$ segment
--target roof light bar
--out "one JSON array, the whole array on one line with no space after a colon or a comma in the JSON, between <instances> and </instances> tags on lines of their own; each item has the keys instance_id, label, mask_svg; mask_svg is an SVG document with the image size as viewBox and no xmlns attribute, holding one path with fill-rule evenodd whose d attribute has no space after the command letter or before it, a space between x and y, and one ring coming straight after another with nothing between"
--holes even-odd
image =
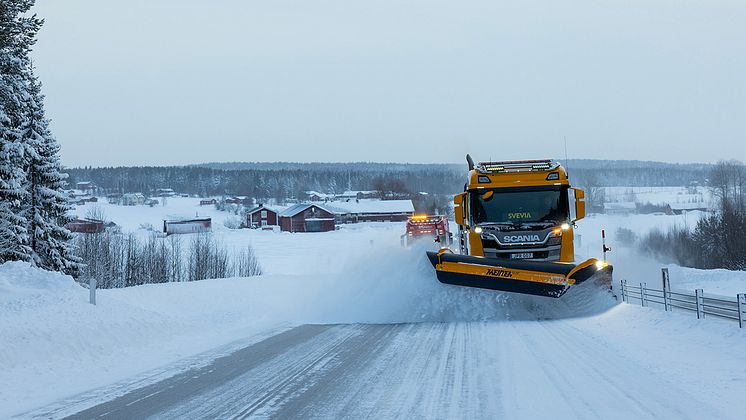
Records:
<instances>
[{"instance_id":1,"label":"roof light bar","mask_svg":"<svg viewBox=\"0 0 746 420\"><path fill-rule=\"evenodd\" d=\"M555 170L560 164L549 159L545 160L531 160L513 161L491 162L481 162L474 168L479 172L483 173L506 172L542 171Z\"/></svg>"}]
</instances>

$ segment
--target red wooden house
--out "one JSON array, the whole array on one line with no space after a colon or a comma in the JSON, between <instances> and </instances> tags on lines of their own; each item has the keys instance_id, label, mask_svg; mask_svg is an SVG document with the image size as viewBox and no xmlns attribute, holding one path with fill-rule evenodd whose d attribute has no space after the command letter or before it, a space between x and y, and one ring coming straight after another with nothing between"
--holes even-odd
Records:
<instances>
[{"instance_id":1,"label":"red wooden house","mask_svg":"<svg viewBox=\"0 0 746 420\"><path fill-rule=\"evenodd\" d=\"M290 207L279 214L281 231L294 232L323 232L335 230L335 215L328 210L318 205L307 203L301 203Z\"/></svg>"},{"instance_id":2,"label":"red wooden house","mask_svg":"<svg viewBox=\"0 0 746 420\"><path fill-rule=\"evenodd\" d=\"M274 226L278 225L278 212L261 204L260 203L257 207L247 212L247 216L246 225L251 228L260 228L266 226Z\"/></svg>"}]
</instances>

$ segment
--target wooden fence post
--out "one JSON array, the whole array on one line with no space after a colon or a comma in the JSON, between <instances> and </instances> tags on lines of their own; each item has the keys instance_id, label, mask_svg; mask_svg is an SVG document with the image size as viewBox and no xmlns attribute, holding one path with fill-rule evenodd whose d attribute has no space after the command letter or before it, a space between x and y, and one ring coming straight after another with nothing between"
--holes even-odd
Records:
<instances>
[{"instance_id":1,"label":"wooden fence post","mask_svg":"<svg viewBox=\"0 0 746 420\"><path fill-rule=\"evenodd\" d=\"M738 314L739 328L743 328L744 324L746 324L746 314L743 312L746 311L746 294L742 293L737 295L737 304Z\"/></svg>"},{"instance_id":2,"label":"wooden fence post","mask_svg":"<svg viewBox=\"0 0 746 420\"><path fill-rule=\"evenodd\" d=\"M622 300L623 302L627 302L626 294L627 292L626 284L626 280L622 279L620 283L621 287L621 292Z\"/></svg>"},{"instance_id":3,"label":"wooden fence post","mask_svg":"<svg viewBox=\"0 0 746 420\"><path fill-rule=\"evenodd\" d=\"M647 306L646 297L646 284L647 283L643 282L641 284L640 282L640 286L641 306L643 306L643 307Z\"/></svg>"}]
</instances>

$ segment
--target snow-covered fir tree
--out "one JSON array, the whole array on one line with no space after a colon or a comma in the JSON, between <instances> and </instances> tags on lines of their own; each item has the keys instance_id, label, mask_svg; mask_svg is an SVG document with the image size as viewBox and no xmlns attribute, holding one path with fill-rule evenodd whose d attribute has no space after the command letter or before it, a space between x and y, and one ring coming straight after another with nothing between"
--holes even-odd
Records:
<instances>
[{"instance_id":1,"label":"snow-covered fir tree","mask_svg":"<svg viewBox=\"0 0 746 420\"><path fill-rule=\"evenodd\" d=\"M51 133L44 113L40 82L34 77L29 54L43 21L28 13L35 0L3 0L0 4L0 263L8 261L28 261L47 269L74 273L79 265L68 244L72 234L63 227L68 221L66 214L68 205L62 193L65 175L60 173L59 147Z\"/></svg>"},{"instance_id":2,"label":"snow-covered fir tree","mask_svg":"<svg viewBox=\"0 0 746 420\"><path fill-rule=\"evenodd\" d=\"M20 129L22 140L28 147L26 174L27 200L23 203L24 213L28 226L29 245L31 249L33 262L38 266L53 271L60 271L70 274L77 274L78 264L70 244L72 235L65 226L71 219L68 213L70 206L62 191L65 185L66 175L62 173L59 158L59 145L49 129L49 122L45 117L41 84L30 69L29 94L27 101L27 117Z\"/></svg>"},{"instance_id":3,"label":"snow-covered fir tree","mask_svg":"<svg viewBox=\"0 0 746 420\"><path fill-rule=\"evenodd\" d=\"M26 174L24 170L28 147L23 141L19 127L26 121L25 103L28 96L28 76L27 72L30 67L29 52L42 21L33 16L25 16L33 4L33 0L3 0L0 4L0 262L15 260L31 260L31 250L28 244L27 221L23 215L23 203L28 198L25 188Z\"/></svg>"}]
</instances>

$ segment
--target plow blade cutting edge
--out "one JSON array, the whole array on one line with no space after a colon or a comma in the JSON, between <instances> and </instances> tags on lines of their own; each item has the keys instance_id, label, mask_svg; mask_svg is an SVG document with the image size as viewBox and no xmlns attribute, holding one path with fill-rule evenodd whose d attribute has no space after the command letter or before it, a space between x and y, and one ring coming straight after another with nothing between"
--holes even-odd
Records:
<instances>
[{"instance_id":1,"label":"plow blade cutting edge","mask_svg":"<svg viewBox=\"0 0 746 420\"><path fill-rule=\"evenodd\" d=\"M442 283L549 297L561 297L571 286L590 281L608 289L611 288L612 266L593 258L579 264L569 263L500 259L454 254L446 247L437 252L427 252L428 258L436 270L438 280Z\"/></svg>"}]
</instances>

